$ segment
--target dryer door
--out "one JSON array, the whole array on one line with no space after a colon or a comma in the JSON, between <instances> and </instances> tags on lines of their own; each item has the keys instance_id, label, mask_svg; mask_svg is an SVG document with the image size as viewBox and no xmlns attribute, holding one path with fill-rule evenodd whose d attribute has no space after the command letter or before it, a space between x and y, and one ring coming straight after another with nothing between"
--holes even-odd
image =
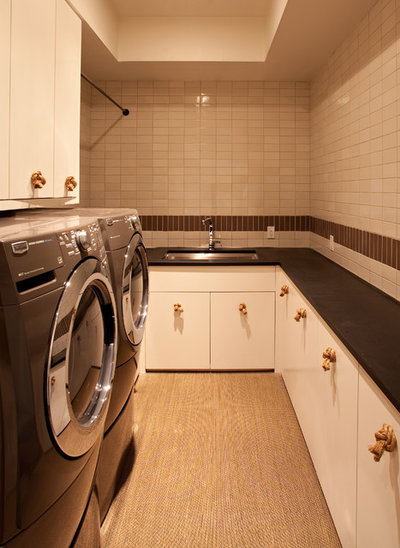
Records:
<instances>
[{"instance_id":1,"label":"dryer door","mask_svg":"<svg viewBox=\"0 0 400 548\"><path fill-rule=\"evenodd\" d=\"M149 292L147 255L141 235L137 232L131 239L126 251L123 270L122 289L122 300L123 322L126 335L132 345L138 345L142 340L148 308L148 296Z\"/></svg>"},{"instance_id":2,"label":"dryer door","mask_svg":"<svg viewBox=\"0 0 400 548\"><path fill-rule=\"evenodd\" d=\"M69 457L78 457L88 451L103 432L104 424L115 367L117 330L115 302L111 286L104 272L100 261L94 258L88 258L79 264L69 277L59 302L52 330L46 382L47 386L47 400L49 424L55 441L61 451Z\"/></svg>"}]
</instances>

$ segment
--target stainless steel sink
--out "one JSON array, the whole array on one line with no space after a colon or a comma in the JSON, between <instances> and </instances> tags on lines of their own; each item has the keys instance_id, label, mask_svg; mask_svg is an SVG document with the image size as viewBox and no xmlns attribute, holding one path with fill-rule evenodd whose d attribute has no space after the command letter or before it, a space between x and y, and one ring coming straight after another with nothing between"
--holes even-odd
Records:
<instances>
[{"instance_id":1,"label":"stainless steel sink","mask_svg":"<svg viewBox=\"0 0 400 548\"><path fill-rule=\"evenodd\" d=\"M185 260L194 261L228 261L258 260L258 256L255 250L241 249L222 249L218 248L211 251L207 248L203 249L169 249L162 259L173 261Z\"/></svg>"}]
</instances>

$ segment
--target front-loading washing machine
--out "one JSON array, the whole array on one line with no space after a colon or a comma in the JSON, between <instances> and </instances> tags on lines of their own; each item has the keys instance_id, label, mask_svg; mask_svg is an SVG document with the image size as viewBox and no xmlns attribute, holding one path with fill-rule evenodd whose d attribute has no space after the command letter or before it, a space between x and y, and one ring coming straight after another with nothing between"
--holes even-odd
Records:
<instances>
[{"instance_id":1,"label":"front-loading washing machine","mask_svg":"<svg viewBox=\"0 0 400 548\"><path fill-rule=\"evenodd\" d=\"M144 331L148 308L148 268L146 251L143 240L140 219L136 210L129 208L75 208L54 210L22 212L20 218L30 218L35 220L39 217L56 220L62 218L78 219L80 225L88 219L96 218L100 227L110 269L111 281L116 301L118 322L118 352L110 404L106 419L105 432L96 475L96 485L99 499L101 520L103 520L118 488L133 460L134 454L134 446L132 438L133 388L138 369L137 362Z\"/></svg>"},{"instance_id":2,"label":"front-loading washing machine","mask_svg":"<svg viewBox=\"0 0 400 548\"><path fill-rule=\"evenodd\" d=\"M117 341L116 304L110 280L106 254L99 225L95 219L78 226L76 217L53 222L49 219L10 223L3 219L0 225L0 408L1 427L0 434L0 544L12 547L39 546L49 548L70 546L79 534L79 528L92 495L95 473L101 446L115 368ZM88 545L96 547L96 539L88 539Z\"/></svg>"}]
</instances>

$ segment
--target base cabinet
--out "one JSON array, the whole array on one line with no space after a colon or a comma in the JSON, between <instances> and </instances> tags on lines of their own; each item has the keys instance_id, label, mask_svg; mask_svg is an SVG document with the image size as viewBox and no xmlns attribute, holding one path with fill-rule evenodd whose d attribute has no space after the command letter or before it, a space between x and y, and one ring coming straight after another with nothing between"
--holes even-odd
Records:
<instances>
[{"instance_id":1,"label":"base cabinet","mask_svg":"<svg viewBox=\"0 0 400 548\"><path fill-rule=\"evenodd\" d=\"M146 370L229 370L274 369L275 343L275 267L196 267L174 270L168 266L163 272L162 267L150 268L150 285L151 289L149 313L146 335ZM178 286L183 289L177 292ZM232 291L235 286L238 290Z\"/></svg>"},{"instance_id":2,"label":"base cabinet","mask_svg":"<svg viewBox=\"0 0 400 548\"><path fill-rule=\"evenodd\" d=\"M375 548L379 546L397 548L400 544L400 461L398 447L392 452L384 452L380 462L376 462L367 448L375 443L375 434L385 424L390 424L400 440L400 414L387 399L320 317L283 271L277 271L277 368L282 374L312 458L323 491L342 544L344 548ZM305 317L296 322L295 317L299 309L305 310ZM281 298L281 288L286 288Z\"/></svg>"},{"instance_id":3,"label":"base cabinet","mask_svg":"<svg viewBox=\"0 0 400 548\"><path fill-rule=\"evenodd\" d=\"M146 368L153 370L200 370L209 369L209 350L210 332L209 328L210 300L208 293L161 293L151 293L151 302L146 330Z\"/></svg>"},{"instance_id":4,"label":"base cabinet","mask_svg":"<svg viewBox=\"0 0 400 548\"><path fill-rule=\"evenodd\" d=\"M326 326L291 281L282 272L277 276L280 283L277 288L277 346L278 366L282 374L297 416L340 539L344 548L356 546L356 452L358 369L358 364ZM323 356L329 349L333 349L332 360L327 361ZM280 297L281 287L287 287L287 292ZM304 317L298 317L299 311L303 311Z\"/></svg>"},{"instance_id":5,"label":"base cabinet","mask_svg":"<svg viewBox=\"0 0 400 548\"><path fill-rule=\"evenodd\" d=\"M274 352L275 294L271 292L258 292L232 293L211 293L211 369L223 370L242 369L274 369Z\"/></svg>"},{"instance_id":6,"label":"base cabinet","mask_svg":"<svg viewBox=\"0 0 400 548\"><path fill-rule=\"evenodd\" d=\"M360 371L359 388L358 462L357 532L357 548L375 548L380 545L389 548L397 548L400 544L400 457L399 453L400 433L400 414L380 391L364 371ZM391 426L397 437L397 448L392 452L384 452L379 462L375 461L373 455L367 448L375 443L375 433L381 429L384 423Z\"/></svg>"}]
</instances>

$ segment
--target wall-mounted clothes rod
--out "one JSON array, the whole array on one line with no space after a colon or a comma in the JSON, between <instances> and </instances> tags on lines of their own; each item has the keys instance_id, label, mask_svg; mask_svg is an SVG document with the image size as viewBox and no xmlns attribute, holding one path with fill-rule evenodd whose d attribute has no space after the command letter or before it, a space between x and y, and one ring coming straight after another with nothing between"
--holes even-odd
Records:
<instances>
[{"instance_id":1,"label":"wall-mounted clothes rod","mask_svg":"<svg viewBox=\"0 0 400 548\"><path fill-rule=\"evenodd\" d=\"M128 116L130 112L129 111L129 110L124 108L118 104L118 103L99 87L83 73L81 73L81 77L85 80L105 97L122 111L123 116Z\"/></svg>"}]
</instances>

